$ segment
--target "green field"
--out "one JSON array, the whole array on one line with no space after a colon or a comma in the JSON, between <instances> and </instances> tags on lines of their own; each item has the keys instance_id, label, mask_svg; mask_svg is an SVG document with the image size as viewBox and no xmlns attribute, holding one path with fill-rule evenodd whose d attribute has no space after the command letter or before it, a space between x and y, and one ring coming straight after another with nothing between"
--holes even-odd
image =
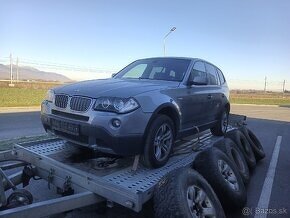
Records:
<instances>
[{"instance_id":1,"label":"green field","mask_svg":"<svg viewBox=\"0 0 290 218\"><path fill-rule=\"evenodd\" d=\"M0 107L17 107L21 106L25 107L28 106L40 106L41 103L45 97L47 90L54 86L64 85L59 83L37 82L28 82L22 81L18 83L15 84L15 87L8 87L9 82L5 81L0 81Z\"/></svg>"},{"instance_id":2,"label":"green field","mask_svg":"<svg viewBox=\"0 0 290 218\"><path fill-rule=\"evenodd\" d=\"M288 93L265 93L261 92L253 93L246 93L248 92L242 93L234 93L232 92L230 96L230 102L236 104L248 104L267 105L273 105L286 106L290 106L290 94Z\"/></svg>"},{"instance_id":3,"label":"green field","mask_svg":"<svg viewBox=\"0 0 290 218\"><path fill-rule=\"evenodd\" d=\"M36 89L16 88L8 88L0 87L0 107L7 107L28 106L40 106L41 103L45 96L47 90L40 89Z\"/></svg>"}]
</instances>

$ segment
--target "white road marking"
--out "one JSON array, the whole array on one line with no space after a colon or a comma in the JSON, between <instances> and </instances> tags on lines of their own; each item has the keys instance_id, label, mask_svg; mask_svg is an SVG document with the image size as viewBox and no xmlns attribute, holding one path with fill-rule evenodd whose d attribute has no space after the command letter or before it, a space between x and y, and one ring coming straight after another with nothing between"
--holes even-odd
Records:
<instances>
[{"instance_id":1,"label":"white road marking","mask_svg":"<svg viewBox=\"0 0 290 218\"><path fill-rule=\"evenodd\" d=\"M257 209L266 209L268 208L271 195L272 188L275 175L276 168L279 155L280 147L282 140L282 136L278 136L276 142L272 156L271 160L263 186L262 190L257 207ZM256 215L255 213L255 218L265 218L267 217L267 213L257 213Z\"/></svg>"}]
</instances>

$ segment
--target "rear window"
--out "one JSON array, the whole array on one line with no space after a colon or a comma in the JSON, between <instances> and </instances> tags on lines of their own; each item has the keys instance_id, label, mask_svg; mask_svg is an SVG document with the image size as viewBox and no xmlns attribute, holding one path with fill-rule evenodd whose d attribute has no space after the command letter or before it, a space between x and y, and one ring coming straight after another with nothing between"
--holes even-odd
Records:
<instances>
[{"instance_id":1,"label":"rear window","mask_svg":"<svg viewBox=\"0 0 290 218\"><path fill-rule=\"evenodd\" d=\"M222 85L223 84L226 82L225 79L225 78L222 72L218 69L217 70L218 74Z\"/></svg>"}]
</instances>

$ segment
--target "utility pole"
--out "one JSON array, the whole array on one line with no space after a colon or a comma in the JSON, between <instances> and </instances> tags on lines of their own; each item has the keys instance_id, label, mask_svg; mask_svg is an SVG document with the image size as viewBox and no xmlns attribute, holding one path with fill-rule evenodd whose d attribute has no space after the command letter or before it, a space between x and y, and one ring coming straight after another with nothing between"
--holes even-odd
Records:
<instances>
[{"instance_id":1,"label":"utility pole","mask_svg":"<svg viewBox=\"0 0 290 218\"><path fill-rule=\"evenodd\" d=\"M283 90L282 88L283 94L285 92L285 88L286 80L284 80L283 83Z\"/></svg>"},{"instance_id":2,"label":"utility pole","mask_svg":"<svg viewBox=\"0 0 290 218\"><path fill-rule=\"evenodd\" d=\"M267 82L267 77L265 76L264 88L264 92L266 92Z\"/></svg>"},{"instance_id":3,"label":"utility pole","mask_svg":"<svg viewBox=\"0 0 290 218\"><path fill-rule=\"evenodd\" d=\"M11 87L13 83L13 64L12 55L10 52L10 83Z\"/></svg>"},{"instance_id":4,"label":"utility pole","mask_svg":"<svg viewBox=\"0 0 290 218\"><path fill-rule=\"evenodd\" d=\"M16 81L18 84L19 80L19 65L18 67L19 60L17 56L16 68L17 66L16 71Z\"/></svg>"}]
</instances>

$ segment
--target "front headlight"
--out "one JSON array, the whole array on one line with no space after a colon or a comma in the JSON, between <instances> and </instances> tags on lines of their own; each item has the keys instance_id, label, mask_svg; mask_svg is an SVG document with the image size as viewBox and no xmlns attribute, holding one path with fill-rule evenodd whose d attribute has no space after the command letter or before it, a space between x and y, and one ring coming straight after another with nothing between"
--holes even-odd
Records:
<instances>
[{"instance_id":1,"label":"front headlight","mask_svg":"<svg viewBox=\"0 0 290 218\"><path fill-rule=\"evenodd\" d=\"M124 98L106 97L101 97L96 100L94 107L95 110L101 111L105 111L119 113L127 113L132 111L138 108L139 106L138 102L133 98Z\"/></svg>"},{"instance_id":2,"label":"front headlight","mask_svg":"<svg viewBox=\"0 0 290 218\"><path fill-rule=\"evenodd\" d=\"M49 102L54 102L55 94L53 90L48 90L46 94L45 100L47 100Z\"/></svg>"}]
</instances>

